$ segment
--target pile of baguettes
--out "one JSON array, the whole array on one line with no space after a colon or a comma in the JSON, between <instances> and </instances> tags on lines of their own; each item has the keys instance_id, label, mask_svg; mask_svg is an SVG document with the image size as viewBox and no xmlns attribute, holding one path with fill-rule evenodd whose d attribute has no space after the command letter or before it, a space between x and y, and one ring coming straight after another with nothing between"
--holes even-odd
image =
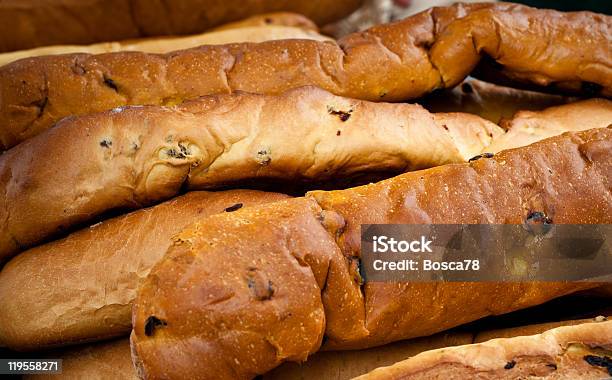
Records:
<instances>
[{"instance_id":1,"label":"pile of baguettes","mask_svg":"<svg viewBox=\"0 0 612 380\"><path fill-rule=\"evenodd\" d=\"M476 333L449 329L486 317L528 308L571 293L597 292L606 303L612 298L609 285L599 283L363 283L360 273L360 224L505 223L607 224L612 222L612 101L612 17L587 12L563 13L504 3L486 3L434 8L408 18L334 40L318 33L317 25L304 16L273 11L297 11L322 24L344 16L359 6L359 0L273 1L180 1L0 1L0 258L0 347L64 359L63 378L146 379L246 379L261 375L267 379L345 379L361 375L366 379L600 379L612 376L612 321L606 321L609 310L591 318ZM154 38L150 35L195 33L216 26L205 34Z\"/></svg>"}]
</instances>

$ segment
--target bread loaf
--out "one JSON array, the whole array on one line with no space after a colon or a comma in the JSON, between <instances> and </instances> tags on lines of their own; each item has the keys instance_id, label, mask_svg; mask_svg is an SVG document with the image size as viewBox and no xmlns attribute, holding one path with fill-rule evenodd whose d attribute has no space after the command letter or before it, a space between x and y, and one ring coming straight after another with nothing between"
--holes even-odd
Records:
<instances>
[{"instance_id":1,"label":"bread loaf","mask_svg":"<svg viewBox=\"0 0 612 380\"><path fill-rule=\"evenodd\" d=\"M609 186L612 169L612 127L554 137L526 147L502 152L491 158L482 158L466 164L448 165L406 174L374 184L341 191L314 191L306 196L202 219L176 236L175 243L151 271L140 288L133 309L132 354L144 378L247 378L264 373L286 361L303 361L323 344L326 349L357 349L434 333L486 316L504 313L542 303L552 298L597 285L593 283L402 283L362 282L359 272L360 232L361 224L478 223L522 224L535 213L558 224L612 223L612 199Z\"/></svg>"},{"instance_id":2,"label":"bread loaf","mask_svg":"<svg viewBox=\"0 0 612 380\"><path fill-rule=\"evenodd\" d=\"M98 42L153 36L195 34L222 24L269 12L289 11L304 15L322 25L348 15L360 5L361 0L192 0L166 2L158 0L8 0L0 2L0 52L20 50L41 46L64 44L87 44Z\"/></svg>"},{"instance_id":3,"label":"bread loaf","mask_svg":"<svg viewBox=\"0 0 612 380\"><path fill-rule=\"evenodd\" d=\"M528 378L566 380L580 379L585 380L599 380L609 378L612 374L612 367L610 363L612 352L612 321L603 321L555 328L538 335L496 339L483 343L428 351L388 367L379 368L355 380L363 380L403 379L410 380L442 378L453 380L470 378L487 379L519 379Z\"/></svg>"},{"instance_id":4,"label":"bread loaf","mask_svg":"<svg viewBox=\"0 0 612 380\"><path fill-rule=\"evenodd\" d=\"M172 51L191 48L201 45L207 45L226 44L240 42L259 42L284 39L309 39L321 41L332 40L317 33L316 27L311 21L300 15L287 13L253 17L235 25L229 25L221 29L196 35L160 37L114 42L104 42L91 45L58 45L4 53L0 53L0 66L4 65L17 60L36 56L75 53L82 53L97 54L124 51L140 51L148 53L167 53ZM291 26L292 23L301 26ZM285 20L289 25L284 25ZM269 20L269 24L263 20Z\"/></svg>"},{"instance_id":5,"label":"bread loaf","mask_svg":"<svg viewBox=\"0 0 612 380\"><path fill-rule=\"evenodd\" d=\"M515 328L484 331L475 336L471 333L454 331L393 343L386 345L357 351L322 351L313 355L304 363L286 363L262 376L262 380L305 380L314 379L337 380L348 380L367 373L379 367L390 365L425 351L440 348L476 343L496 338L506 338L524 335L538 334L553 328L605 320L603 317L524 326ZM120 339L114 341L85 345L48 353L44 356L51 358L61 358L63 362L62 379L104 379L108 378L119 379L137 379L130 355L129 339ZM53 375L46 376L42 375L30 376L25 375L23 379L51 379Z\"/></svg>"},{"instance_id":6,"label":"bread loaf","mask_svg":"<svg viewBox=\"0 0 612 380\"><path fill-rule=\"evenodd\" d=\"M206 189L239 184L279 180L285 183L339 181L375 173L396 173L448 163L464 161L478 154L502 131L499 127L483 119L467 114L431 114L418 105L373 103L339 97L313 87L292 90L278 96L239 94L211 96L171 108L163 107L141 107L119 108L101 114L66 119L45 133L23 143L0 156L0 185L6 189L0 196L0 219L5 221L0 227L0 260L111 210L139 208L175 196L183 186L190 189Z\"/></svg>"},{"instance_id":7,"label":"bread loaf","mask_svg":"<svg viewBox=\"0 0 612 380\"><path fill-rule=\"evenodd\" d=\"M517 111L528 110L538 111L546 108L579 100L578 98L518 89L497 85L472 78L468 78L459 85L451 89L436 91L417 101L431 112L463 112L477 115L495 123L499 123L504 119L510 119Z\"/></svg>"},{"instance_id":8,"label":"bread loaf","mask_svg":"<svg viewBox=\"0 0 612 380\"><path fill-rule=\"evenodd\" d=\"M15 350L36 350L123 335L127 335L131 329L131 305L140 282L171 244L171 237L196 220L204 216L283 199L286 195L248 190L232 190L221 192L192 192L159 205L114 218L74 233L63 239L31 249L8 263L0 272L0 332L0 343Z\"/></svg>"},{"instance_id":9,"label":"bread loaf","mask_svg":"<svg viewBox=\"0 0 612 380\"><path fill-rule=\"evenodd\" d=\"M245 91L254 93L277 94L291 88L313 84L337 95L373 101L399 101L419 97L437 88L451 88L465 78L484 56L490 56L503 66L504 72L514 73L518 81L528 81L541 86L565 88L579 92L582 83L589 96L612 96L612 76L609 69L612 53L609 40L612 17L585 12L565 13L503 3L497 4L486 3L434 8L396 23L374 27L366 31L349 35L335 43L306 40L291 40L207 46L161 55L132 52L124 52L99 55L75 54L29 58L0 67L0 148L8 148L45 130L65 116L91 113L127 105L170 104L207 94Z\"/></svg>"}]
</instances>

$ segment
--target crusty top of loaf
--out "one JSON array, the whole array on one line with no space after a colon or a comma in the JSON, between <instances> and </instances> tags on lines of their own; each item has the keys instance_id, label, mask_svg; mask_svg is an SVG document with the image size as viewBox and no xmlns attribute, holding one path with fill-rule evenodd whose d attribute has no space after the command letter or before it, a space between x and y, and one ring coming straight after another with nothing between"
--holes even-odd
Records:
<instances>
[{"instance_id":1,"label":"crusty top of loaf","mask_svg":"<svg viewBox=\"0 0 612 380\"><path fill-rule=\"evenodd\" d=\"M602 379L610 377L609 366L593 364L612 356L612 320L559 327L537 335L495 339L482 343L427 351L388 367L382 367L355 379L368 380L398 379L415 380L438 378L457 380L469 378L488 379L512 379L527 378L550 379Z\"/></svg>"},{"instance_id":2,"label":"crusty top of loaf","mask_svg":"<svg viewBox=\"0 0 612 380\"><path fill-rule=\"evenodd\" d=\"M132 347L140 368L149 376L244 378L265 372L285 361L301 361L320 347L325 336L325 347L331 349L363 348L411 337L427 335L492 314L504 313L541 303L549 299L596 285L592 283L362 283L359 269L360 225L366 223L498 223L521 224L537 211L554 223L612 223L612 199L610 191L612 127L554 137L526 147L505 151L491 158L482 158L467 164L448 165L406 174L374 184L345 190L311 192L307 196L204 219L178 234L176 243L150 273L139 291L133 312Z\"/></svg>"},{"instance_id":3,"label":"crusty top of loaf","mask_svg":"<svg viewBox=\"0 0 612 380\"><path fill-rule=\"evenodd\" d=\"M503 3L461 5L431 9L398 22L374 27L342 38L337 43L300 40L288 40L200 47L162 55L127 52L98 55L73 54L25 59L0 68L0 147L8 148L47 129L64 116L91 113L131 104L169 104L211 93L226 93L240 90L257 93L277 94L291 88L307 85L315 85L338 95L375 101L400 101L421 96L437 88L453 87L467 76L484 56L491 56L516 81L582 92L583 83L588 82L589 95L612 96L612 78L609 67L612 57L609 39L612 17L585 12L565 13Z\"/></svg>"}]
</instances>

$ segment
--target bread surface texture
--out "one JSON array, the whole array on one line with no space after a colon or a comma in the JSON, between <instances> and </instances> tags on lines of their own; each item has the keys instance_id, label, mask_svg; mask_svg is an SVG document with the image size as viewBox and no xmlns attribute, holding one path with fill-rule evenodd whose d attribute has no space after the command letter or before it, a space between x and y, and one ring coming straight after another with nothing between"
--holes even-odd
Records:
<instances>
[{"instance_id":1,"label":"bread surface texture","mask_svg":"<svg viewBox=\"0 0 612 380\"><path fill-rule=\"evenodd\" d=\"M349 14L360 6L361 0L183 0L174 1L143 0L4 0L0 4L0 52L20 50L41 46L65 44L89 44L97 42L122 40L143 37L193 34L202 32L221 25L250 17L272 12L292 12L306 16L320 25L334 21ZM275 23L274 16L262 19L266 23Z\"/></svg>"},{"instance_id":2,"label":"bread surface texture","mask_svg":"<svg viewBox=\"0 0 612 380\"><path fill-rule=\"evenodd\" d=\"M158 262L140 288L133 311L132 347L135 363L146 378L248 378L269 371L285 361L302 361L322 346L327 349L350 349L365 348L403 339L428 335L486 316L504 313L542 303L552 298L597 285L593 283L363 283L359 273L360 229L361 224L462 223L474 224L485 223L521 224L536 211L554 223L569 224L611 223L612 210L609 182L612 171L612 127L558 136L521 148L502 152L491 158L482 158L466 164L447 165L401 175L378 183L346 190L311 192L306 196L203 219L181 232L163 260Z\"/></svg>"},{"instance_id":3,"label":"bread surface texture","mask_svg":"<svg viewBox=\"0 0 612 380\"><path fill-rule=\"evenodd\" d=\"M607 379L612 375L609 362L612 355L612 321L603 321L554 328L538 335L494 339L483 343L439 349L425 352L391 366L377 369L355 379L362 380L404 379L408 380L429 379L548 379L571 380L575 379L594 380Z\"/></svg>"},{"instance_id":4,"label":"bread surface texture","mask_svg":"<svg viewBox=\"0 0 612 380\"><path fill-rule=\"evenodd\" d=\"M4 321L0 326L0 343L15 350L38 350L125 335L131 330L131 306L139 285L153 266L172 244L172 237L188 225L205 216L217 213L230 212L241 208L286 199L287 195L251 190L230 190L218 192L192 192L153 207L110 219L74 233L62 239L31 249L7 263L0 272L0 318Z\"/></svg>"},{"instance_id":5,"label":"bread surface texture","mask_svg":"<svg viewBox=\"0 0 612 380\"><path fill-rule=\"evenodd\" d=\"M228 24L212 31L194 35L180 36L153 37L141 39L105 42L88 45L55 45L11 52L0 53L0 66L25 58L47 55L78 53L99 54L126 51L135 51L159 54L196 47L200 45L212 45L242 42L259 42L286 39L310 39L323 41L332 39L319 34L315 24L304 16L290 13L272 13L274 14L259 15L237 22Z\"/></svg>"},{"instance_id":6,"label":"bread surface texture","mask_svg":"<svg viewBox=\"0 0 612 380\"><path fill-rule=\"evenodd\" d=\"M514 82L530 84L558 91L565 90L595 96L608 97L612 95L612 76L609 69L612 56L609 40L612 17L585 12L564 13L504 3L460 4L449 7L434 8L394 23L378 26L346 36L336 42L301 40L270 41L257 44L245 43L199 47L161 55L132 52L109 53L100 55L72 54L29 58L0 67L0 148L6 149L47 129L65 116L94 113L126 105L171 104L204 95L240 91L277 95L291 88L312 85L342 96L373 101L401 101L417 98L436 89L453 87L473 71L484 56L490 57L501 65L500 75L512 76Z\"/></svg>"},{"instance_id":7,"label":"bread surface texture","mask_svg":"<svg viewBox=\"0 0 612 380\"><path fill-rule=\"evenodd\" d=\"M6 221L0 227L0 260L86 222L108 211L140 208L175 196L182 189L209 189L275 181L287 184L337 181L341 183L367 175L397 173L449 163L462 162L480 153L503 130L490 122L470 114L432 114L418 105L369 102L340 97L313 87L293 89L279 96L241 93L210 96L172 107L155 106L118 108L99 114L65 119L53 128L0 155L0 184L6 189L0 196L0 219Z\"/></svg>"}]
</instances>

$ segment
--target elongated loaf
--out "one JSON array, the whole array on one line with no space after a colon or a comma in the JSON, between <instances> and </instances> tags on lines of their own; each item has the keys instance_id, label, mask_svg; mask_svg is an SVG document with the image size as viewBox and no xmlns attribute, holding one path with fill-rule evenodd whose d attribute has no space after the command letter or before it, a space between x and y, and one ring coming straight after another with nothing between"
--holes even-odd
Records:
<instances>
[{"instance_id":1,"label":"elongated loaf","mask_svg":"<svg viewBox=\"0 0 612 380\"><path fill-rule=\"evenodd\" d=\"M110 210L138 208L175 196L181 188L206 189L254 181L279 180L286 183L343 180L374 173L395 173L465 160L480 153L502 129L479 117L466 114L431 114L418 105L373 103L339 97L318 89L310 87L292 90L278 96L242 94L211 96L171 108L149 107L120 108L96 115L65 119L54 128L0 155L0 184L5 190L0 195L0 238L0 260Z\"/></svg>"},{"instance_id":2,"label":"elongated loaf","mask_svg":"<svg viewBox=\"0 0 612 380\"><path fill-rule=\"evenodd\" d=\"M396 23L374 27L366 31L349 35L335 43L306 40L288 40L201 47L162 55L126 52L99 55L73 54L30 58L0 67L0 148L8 148L43 131L65 116L93 113L124 105L153 104L171 104L206 94L234 92L239 90L256 93L277 94L291 88L312 84L338 95L373 101L398 101L419 97L437 88L449 88L459 83L478 63L482 56L490 56L521 81L530 81L550 89L557 85L579 91L584 82L589 95L612 96L612 48L609 40L612 17L585 12L569 13L535 9L519 5L486 3L434 8Z\"/></svg>"},{"instance_id":3,"label":"elongated loaf","mask_svg":"<svg viewBox=\"0 0 612 380\"><path fill-rule=\"evenodd\" d=\"M4 65L17 60L36 56L75 53L81 53L98 54L123 51L139 51L149 53L167 53L173 51L191 48L202 45L226 44L240 42L259 42L284 39L309 39L323 41L331 39L318 33L315 25L309 20L301 15L286 13L281 13L255 17L220 29L196 35L160 37L112 42L104 42L91 45L57 45L10 52L0 54L0 66Z\"/></svg>"},{"instance_id":4,"label":"elongated loaf","mask_svg":"<svg viewBox=\"0 0 612 380\"><path fill-rule=\"evenodd\" d=\"M475 114L495 123L499 123L504 119L510 119L517 111L528 110L538 111L548 107L559 105L579 100L578 98L539 92L517 89L498 85L472 78L468 78L454 88L436 91L417 101L431 112L463 112Z\"/></svg>"},{"instance_id":5,"label":"elongated loaf","mask_svg":"<svg viewBox=\"0 0 612 380\"><path fill-rule=\"evenodd\" d=\"M538 335L496 339L483 343L428 351L394 365L377 369L364 376L360 376L355 380L379 380L404 379L408 380L443 379L456 380L469 378L488 379L519 379L528 378L566 380L600 380L609 378L612 374L611 358L612 354L612 321L603 321L555 328Z\"/></svg>"},{"instance_id":6,"label":"elongated loaf","mask_svg":"<svg viewBox=\"0 0 612 380\"><path fill-rule=\"evenodd\" d=\"M515 328L486 331L477 334L475 339L473 333L452 331L441 333L431 336L412 339L362 350L344 351L322 351L313 355L304 363L286 363L262 376L263 380L305 380L309 379L348 380L367 373L379 367L390 365L425 351L441 348L476 343L496 338L538 334L555 327L573 325L606 320L602 317L523 326ZM129 339L120 339L113 341L86 345L50 352L45 357L63 359L62 379L100 378L127 379L138 379L131 360ZM26 375L23 379L51 379L55 375Z\"/></svg>"},{"instance_id":7,"label":"elongated loaf","mask_svg":"<svg viewBox=\"0 0 612 380\"><path fill-rule=\"evenodd\" d=\"M0 327L0 343L15 350L38 350L49 347L67 345L128 334L131 329L131 305L140 282L171 244L171 237L199 218L216 213L229 212L244 207L285 199L286 195L248 190L232 190L219 192L192 192L154 207L111 219L72 234L65 238L29 250L5 265L0 274L0 319L4 320Z\"/></svg>"},{"instance_id":8,"label":"elongated loaf","mask_svg":"<svg viewBox=\"0 0 612 380\"><path fill-rule=\"evenodd\" d=\"M146 0L5 0L0 3L0 52L20 50L41 46L64 44L87 44L98 42L153 36L195 34L228 22L236 21L251 16L264 13L286 11L302 14L322 25L348 15L360 5L361 0L194 0L173 1Z\"/></svg>"},{"instance_id":9,"label":"elongated loaf","mask_svg":"<svg viewBox=\"0 0 612 380\"><path fill-rule=\"evenodd\" d=\"M202 219L176 236L175 243L149 274L139 290L133 310L132 352L141 374L144 378L248 378L266 372L286 361L303 361L323 344L326 349L355 349L430 334L489 315L499 314L541 303L552 298L596 285L587 283L362 283L359 273L360 232L362 224L425 223L496 223L521 224L534 215L541 215L550 223L612 223L612 198L609 185L612 174L612 127L567 134L466 164L447 165L406 174L374 184L341 191L314 191L306 196Z\"/></svg>"}]
</instances>

